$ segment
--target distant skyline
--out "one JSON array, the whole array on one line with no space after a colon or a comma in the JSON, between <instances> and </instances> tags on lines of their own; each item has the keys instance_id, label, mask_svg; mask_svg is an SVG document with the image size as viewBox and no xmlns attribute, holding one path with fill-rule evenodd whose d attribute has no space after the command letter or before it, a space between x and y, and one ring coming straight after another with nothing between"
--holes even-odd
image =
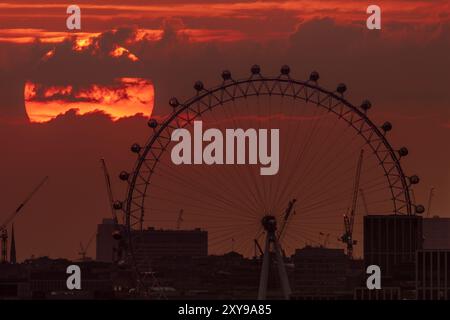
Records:
<instances>
[{"instance_id":1,"label":"distant skyline","mask_svg":"<svg viewBox=\"0 0 450 320\"><path fill-rule=\"evenodd\" d=\"M409 147L410 153L403 164L408 174L418 174L422 181L415 191L417 201L427 206L429 189L434 185L433 214L450 217L450 149L447 144L450 139L450 61L450 4L446 1L375 1L382 9L382 31L368 31L365 26L367 4L360 1L180 1L115 1L77 1L82 13L82 29L80 33L68 32L65 25L67 3L59 0L34 2L18 0L0 3L0 144L2 148L0 186L3 203L0 222L16 207L39 180L48 174L49 182L15 220L15 238L18 260L22 261L33 254L57 257L78 258L79 241L86 243L95 232L97 223L110 214L99 158L104 157L110 168L115 196L123 200L125 188L116 176L122 170L131 170L136 157L128 150L133 142L145 143L150 133L145 116L126 113L125 118L112 120L108 105L101 105L96 94L91 101L98 111L81 114L63 107L66 112L45 123L30 123L25 100L25 83L36 83L44 87L109 88L116 78L145 79L154 85L154 103L140 109L159 117L171 111L167 101L174 95L182 101L194 95L193 83L200 78L207 87L221 83L221 71L228 68L235 77L247 77L252 64L259 63L264 74L278 74L281 65L289 64L294 78L305 79L313 69L321 74L320 85L326 88L335 88L338 83L345 82L348 88L347 98L356 104L367 98L372 101L371 119L380 124L388 120L395 127L388 137L395 147ZM49 106L52 99L67 105L80 95L58 94L50 96L43 91L39 103ZM87 253L94 257L95 246L91 245ZM44 58L51 51L52 59ZM120 98L131 101L125 94Z\"/></svg>"}]
</instances>

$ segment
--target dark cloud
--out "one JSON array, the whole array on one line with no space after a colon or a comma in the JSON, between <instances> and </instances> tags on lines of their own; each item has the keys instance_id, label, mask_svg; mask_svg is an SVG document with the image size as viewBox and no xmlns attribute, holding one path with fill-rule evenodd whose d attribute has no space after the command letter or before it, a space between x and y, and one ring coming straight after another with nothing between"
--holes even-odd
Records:
<instances>
[{"instance_id":1,"label":"dark cloud","mask_svg":"<svg viewBox=\"0 0 450 320\"><path fill-rule=\"evenodd\" d=\"M105 85L109 84L113 79L123 77L132 77L139 76L141 67L138 62L134 62L125 56L115 57L111 56L111 52L119 46L123 47L126 41L133 36L132 31L120 29L115 32L108 32L104 33L93 41L90 45L79 51L73 49L76 45L76 39L68 39L54 48L54 55L45 61L41 60L33 71L30 80L47 85L70 85L83 87L93 83Z\"/></svg>"}]
</instances>

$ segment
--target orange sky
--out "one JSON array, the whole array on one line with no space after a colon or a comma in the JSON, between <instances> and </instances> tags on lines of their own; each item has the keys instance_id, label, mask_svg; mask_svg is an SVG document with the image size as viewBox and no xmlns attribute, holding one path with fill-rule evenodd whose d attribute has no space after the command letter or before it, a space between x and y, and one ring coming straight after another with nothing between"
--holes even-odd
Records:
<instances>
[{"instance_id":1,"label":"orange sky","mask_svg":"<svg viewBox=\"0 0 450 320\"><path fill-rule=\"evenodd\" d=\"M49 183L27 208L25 215L17 218L16 239L20 259L35 255L47 254L54 257L76 257L79 241L90 238L101 219L110 215L98 160L104 156L110 165L113 186L118 198L124 195L124 186L117 178L118 171L131 169L136 157L128 151L133 142L144 144L150 133L145 117L132 115L136 113L164 115L172 111L167 102L174 95L182 101L194 95L193 82L201 80L209 87L220 83L222 69L230 69L234 78L248 77L250 65L260 63L264 75L278 75L282 64L290 65L293 78L306 79L312 70L320 71L320 85L331 90L344 81L348 87L347 97L356 104L367 98L374 102L369 116L377 123L391 121L395 126L388 139L397 147L408 146L411 155L402 161L408 174L420 174L423 183L416 188L416 198L426 206L430 186L436 186L434 212L450 217L450 175L448 167L450 160L450 110L449 105L450 3L442 0L336 1L332 0L300 1L151 0L77 0L82 12L82 29L78 32L66 31L66 0L33 1L0 1L0 143L6 156L1 158L0 188L6 212L13 209L42 176L50 175ZM365 26L367 4L379 4L382 9L382 32L368 31ZM128 99L121 99L107 100L119 92ZM41 88L39 96L33 93L35 88ZM88 253L93 256L93 246Z\"/></svg>"},{"instance_id":2,"label":"orange sky","mask_svg":"<svg viewBox=\"0 0 450 320\"><path fill-rule=\"evenodd\" d=\"M230 41L248 39L268 40L281 37L287 37L302 22L313 19L329 17L342 24L363 24L367 16L365 10L368 4L358 1L313 1L299 0L297 1L129 1L125 4L121 1L109 1L103 4L96 1L78 1L82 14L82 31L76 34L84 35L93 34L122 25L137 25L151 37L157 39L161 32L161 20L178 19L184 22L179 26L179 31L187 32L193 41ZM0 17L2 24L0 31L0 41L20 43L32 42L36 37L45 42L59 42L67 35L64 20L67 16L65 12L67 5L64 1L42 1L38 4L27 1L16 1L12 2L0 2ZM434 24L439 21L448 21L450 8L448 1L385 1L375 1L383 10L382 16L385 29L391 24L393 32L396 24L408 24L414 27ZM272 23L277 27L269 27Z\"/></svg>"}]
</instances>

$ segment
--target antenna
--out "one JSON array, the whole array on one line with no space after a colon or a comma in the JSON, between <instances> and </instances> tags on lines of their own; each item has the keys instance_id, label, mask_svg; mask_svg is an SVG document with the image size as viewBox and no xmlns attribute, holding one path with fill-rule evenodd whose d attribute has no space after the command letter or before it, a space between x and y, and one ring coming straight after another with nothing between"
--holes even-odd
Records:
<instances>
[{"instance_id":1,"label":"antenna","mask_svg":"<svg viewBox=\"0 0 450 320\"><path fill-rule=\"evenodd\" d=\"M432 202L434 195L435 187L431 187L429 194L428 203L428 207L426 216L428 217L431 216L431 210Z\"/></svg>"},{"instance_id":2,"label":"antenna","mask_svg":"<svg viewBox=\"0 0 450 320\"><path fill-rule=\"evenodd\" d=\"M182 222L184 221L183 219L183 215L184 211L182 208L179 212L177 222L176 229L179 230L180 230Z\"/></svg>"}]
</instances>

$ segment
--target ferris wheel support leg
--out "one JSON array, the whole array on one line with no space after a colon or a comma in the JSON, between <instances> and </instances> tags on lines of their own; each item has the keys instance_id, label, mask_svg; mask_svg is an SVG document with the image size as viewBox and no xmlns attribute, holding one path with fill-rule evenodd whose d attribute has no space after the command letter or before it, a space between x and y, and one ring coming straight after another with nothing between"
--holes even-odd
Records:
<instances>
[{"instance_id":1,"label":"ferris wheel support leg","mask_svg":"<svg viewBox=\"0 0 450 320\"><path fill-rule=\"evenodd\" d=\"M275 249L275 253L277 261L278 271L284 297L287 300L289 300L292 292L290 286L286 270L285 265L283 258L281 254L281 250L280 246L276 237L274 237L273 242L273 244Z\"/></svg>"},{"instance_id":2,"label":"ferris wheel support leg","mask_svg":"<svg viewBox=\"0 0 450 320\"><path fill-rule=\"evenodd\" d=\"M268 280L270 261L270 237L271 236L267 235L266 240L264 253L263 258L263 262L261 271L259 288L258 295L258 300L265 300L267 295Z\"/></svg>"}]
</instances>

